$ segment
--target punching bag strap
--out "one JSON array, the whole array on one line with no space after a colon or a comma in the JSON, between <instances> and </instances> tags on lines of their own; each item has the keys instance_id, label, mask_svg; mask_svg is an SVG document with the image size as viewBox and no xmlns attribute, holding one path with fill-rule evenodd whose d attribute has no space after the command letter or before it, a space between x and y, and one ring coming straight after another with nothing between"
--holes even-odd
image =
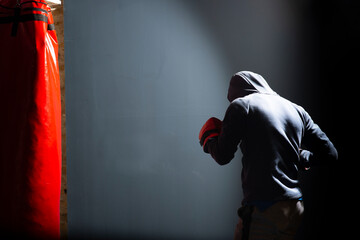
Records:
<instances>
[{"instance_id":1,"label":"punching bag strap","mask_svg":"<svg viewBox=\"0 0 360 240\"><path fill-rule=\"evenodd\" d=\"M15 9L14 10L14 18L12 27L11 36L16 36L17 31L18 27L18 25L20 18L21 7L20 2L21 1L17 0L17 4Z\"/></svg>"},{"instance_id":2,"label":"punching bag strap","mask_svg":"<svg viewBox=\"0 0 360 240\"><path fill-rule=\"evenodd\" d=\"M13 37L17 36L19 25L19 23L23 22L32 21L41 21L47 23L47 31L55 30L55 26L54 23L49 23L49 14L52 11L44 9L39 6L35 7L23 7L23 4L27 4L31 3L47 5L45 3L37 1L28 1L20 3L20 0L17 0L17 3L15 7L11 7L5 6L0 4L0 10L4 8L5 12L0 12L0 24L12 24L11 29L11 36Z\"/></svg>"}]
</instances>

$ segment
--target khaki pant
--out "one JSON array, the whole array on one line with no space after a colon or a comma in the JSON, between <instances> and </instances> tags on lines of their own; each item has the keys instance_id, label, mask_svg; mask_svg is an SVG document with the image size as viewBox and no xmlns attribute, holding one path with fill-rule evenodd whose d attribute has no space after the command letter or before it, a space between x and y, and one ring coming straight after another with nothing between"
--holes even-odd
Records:
<instances>
[{"instance_id":1,"label":"khaki pant","mask_svg":"<svg viewBox=\"0 0 360 240\"><path fill-rule=\"evenodd\" d=\"M303 202L296 200L287 200L285 201L280 201L276 203L262 212L255 207L243 207L246 208L251 208L251 210L243 211L248 213L247 216L241 216L235 232L235 240L293 240L302 220L304 209Z\"/></svg>"}]
</instances>

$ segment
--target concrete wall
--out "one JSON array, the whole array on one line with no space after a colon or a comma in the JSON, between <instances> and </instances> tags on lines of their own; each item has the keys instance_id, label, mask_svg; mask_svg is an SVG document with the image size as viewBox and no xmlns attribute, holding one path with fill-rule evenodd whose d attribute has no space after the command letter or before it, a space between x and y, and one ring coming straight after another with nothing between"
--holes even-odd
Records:
<instances>
[{"instance_id":1,"label":"concrete wall","mask_svg":"<svg viewBox=\"0 0 360 240\"><path fill-rule=\"evenodd\" d=\"M222 1L108 0L66 1L64 10L65 22L67 159L69 237L101 238L120 237L146 239L231 239L237 220L236 212L242 198L240 175L241 165L239 153L229 165L220 167L207 155L203 153L198 142L198 133L203 123L212 115L222 119L228 105L226 98L228 83L231 75L240 70L249 70L261 73L278 93L293 100L300 99L299 81L310 64L301 58L302 46L298 39L301 34L299 27L299 6L289 5L288 1L278 0L237 1L233 0ZM297 66L303 63L301 72Z\"/></svg>"}]
</instances>

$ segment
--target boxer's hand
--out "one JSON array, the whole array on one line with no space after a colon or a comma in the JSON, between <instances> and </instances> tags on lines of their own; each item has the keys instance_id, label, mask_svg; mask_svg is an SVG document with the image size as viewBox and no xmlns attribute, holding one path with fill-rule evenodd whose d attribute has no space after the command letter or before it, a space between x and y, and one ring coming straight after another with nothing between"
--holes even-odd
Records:
<instances>
[{"instance_id":1,"label":"boxer's hand","mask_svg":"<svg viewBox=\"0 0 360 240\"><path fill-rule=\"evenodd\" d=\"M207 141L211 138L217 137L220 134L222 126L222 121L214 117L213 117L209 119L208 119L201 129L199 134L199 138L200 144L203 148L205 152L208 152L205 148Z\"/></svg>"}]
</instances>

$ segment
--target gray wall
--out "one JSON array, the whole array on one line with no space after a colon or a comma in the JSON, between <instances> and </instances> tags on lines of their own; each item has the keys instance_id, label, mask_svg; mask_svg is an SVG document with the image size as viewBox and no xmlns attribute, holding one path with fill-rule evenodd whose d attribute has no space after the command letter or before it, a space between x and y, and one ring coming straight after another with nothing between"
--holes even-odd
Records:
<instances>
[{"instance_id":1,"label":"gray wall","mask_svg":"<svg viewBox=\"0 0 360 240\"><path fill-rule=\"evenodd\" d=\"M147 239L231 239L237 222L236 210L240 206L242 195L240 176L241 166L241 153L228 165L220 167L207 155L203 153L198 142L198 133L203 123L212 115L222 119L228 104L226 98L228 83L231 75L240 70L251 70L262 74L277 92L287 97L295 98L301 71L297 72L299 48L297 24L298 14L286 0L229 1L123 0L76 0L65 2L64 11L65 27L67 159L69 236L91 238L121 237Z\"/></svg>"}]
</instances>

